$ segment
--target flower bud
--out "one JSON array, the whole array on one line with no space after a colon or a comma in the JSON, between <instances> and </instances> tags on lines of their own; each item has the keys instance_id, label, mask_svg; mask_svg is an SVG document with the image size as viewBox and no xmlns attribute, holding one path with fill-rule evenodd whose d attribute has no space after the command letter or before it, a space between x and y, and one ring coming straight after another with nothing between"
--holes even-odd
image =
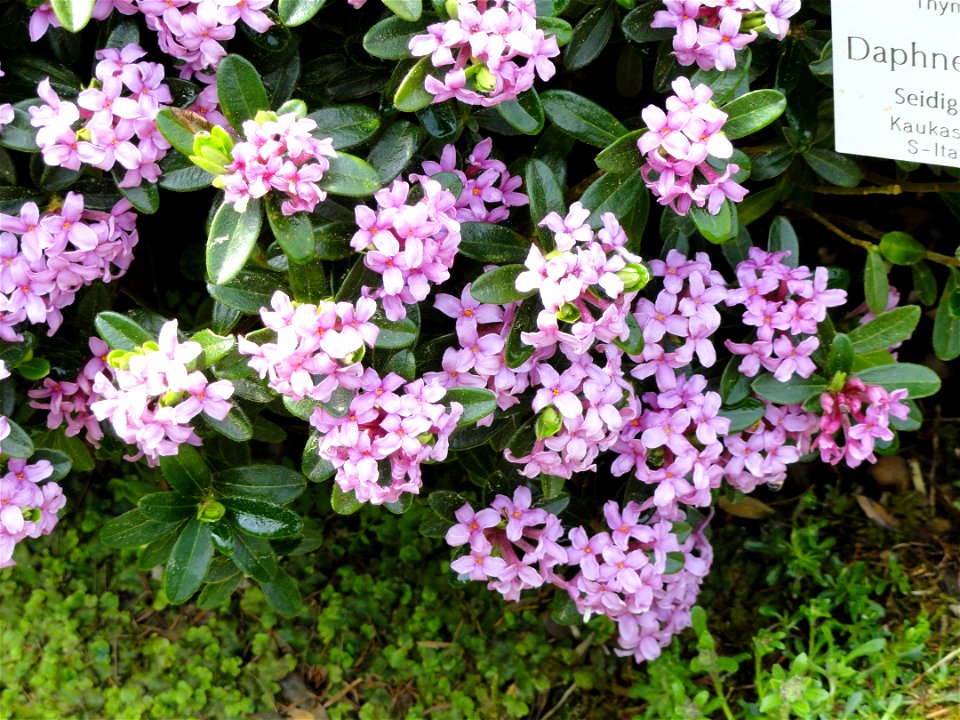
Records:
<instances>
[{"instance_id":1,"label":"flower bud","mask_svg":"<svg viewBox=\"0 0 960 720\"><path fill-rule=\"evenodd\" d=\"M496 89L496 76L484 65L479 65L479 69L473 77L473 81L474 85L478 91L487 93L492 92Z\"/></svg>"},{"instance_id":2,"label":"flower bud","mask_svg":"<svg viewBox=\"0 0 960 720\"><path fill-rule=\"evenodd\" d=\"M22 508L21 511L24 521L31 522L35 523L40 521L41 517L41 508Z\"/></svg>"},{"instance_id":3,"label":"flower bud","mask_svg":"<svg viewBox=\"0 0 960 720\"><path fill-rule=\"evenodd\" d=\"M744 33L748 33L754 30L757 30L765 26L765 13L762 11L755 11L753 12L743 13L741 17L740 32Z\"/></svg>"},{"instance_id":4,"label":"flower bud","mask_svg":"<svg viewBox=\"0 0 960 720\"><path fill-rule=\"evenodd\" d=\"M581 312L577 307L569 303L565 303L559 310L557 314L558 319L563 322L572 323L579 321L581 317Z\"/></svg>"},{"instance_id":5,"label":"flower bud","mask_svg":"<svg viewBox=\"0 0 960 720\"><path fill-rule=\"evenodd\" d=\"M558 411L552 406L548 406L541 411L537 417L535 427L537 440L542 440L555 435L562 429L562 417Z\"/></svg>"},{"instance_id":6,"label":"flower bud","mask_svg":"<svg viewBox=\"0 0 960 720\"><path fill-rule=\"evenodd\" d=\"M106 360L108 365L113 368L123 370L127 370L129 366L129 358L133 353L123 350L117 349L111 351L107 356Z\"/></svg>"},{"instance_id":7,"label":"flower bud","mask_svg":"<svg viewBox=\"0 0 960 720\"><path fill-rule=\"evenodd\" d=\"M178 404L185 394L177 391L169 391L160 398L159 404L161 407L166 406L170 406Z\"/></svg>"},{"instance_id":8,"label":"flower bud","mask_svg":"<svg viewBox=\"0 0 960 720\"><path fill-rule=\"evenodd\" d=\"M278 118L275 112L267 110L259 110L254 118L254 120L257 124L262 126L268 122L276 122Z\"/></svg>"},{"instance_id":9,"label":"flower bud","mask_svg":"<svg viewBox=\"0 0 960 720\"><path fill-rule=\"evenodd\" d=\"M435 442L436 438L434 434L429 432L420 434L416 437L417 441L423 446L432 446Z\"/></svg>"},{"instance_id":10,"label":"flower bud","mask_svg":"<svg viewBox=\"0 0 960 720\"><path fill-rule=\"evenodd\" d=\"M644 265L637 263L630 263L615 274L624 282L624 291L627 292L637 291L645 287L651 277L649 270Z\"/></svg>"},{"instance_id":11,"label":"flower bud","mask_svg":"<svg viewBox=\"0 0 960 720\"><path fill-rule=\"evenodd\" d=\"M454 20L459 20L459 3L455 0L447 0L444 4L444 8L449 17Z\"/></svg>"},{"instance_id":12,"label":"flower bud","mask_svg":"<svg viewBox=\"0 0 960 720\"><path fill-rule=\"evenodd\" d=\"M225 513L225 507L218 501L211 499L206 499L198 508L197 518L202 522L215 522L221 519Z\"/></svg>"},{"instance_id":13,"label":"flower bud","mask_svg":"<svg viewBox=\"0 0 960 720\"><path fill-rule=\"evenodd\" d=\"M834 373L834 374L829 385L828 390L829 393L838 393L844 390L847 378L847 373L838 371Z\"/></svg>"},{"instance_id":14,"label":"flower bud","mask_svg":"<svg viewBox=\"0 0 960 720\"><path fill-rule=\"evenodd\" d=\"M233 162L232 154L233 140L220 126L214 126L210 132L200 132L195 135L193 148L194 154L190 156L190 160L207 172L216 175L220 175L226 172L225 167Z\"/></svg>"}]
</instances>

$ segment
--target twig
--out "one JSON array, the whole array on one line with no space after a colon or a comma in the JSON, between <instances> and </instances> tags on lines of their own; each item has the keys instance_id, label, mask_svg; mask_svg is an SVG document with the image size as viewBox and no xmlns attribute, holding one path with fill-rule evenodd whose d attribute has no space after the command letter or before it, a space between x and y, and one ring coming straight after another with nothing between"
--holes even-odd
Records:
<instances>
[{"instance_id":1,"label":"twig","mask_svg":"<svg viewBox=\"0 0 960 720\"><path fill-rule=\"evenodd\" d=\"M328 708L337 702L362 682L363 678L362 677L354 680L339 691L323 703L323 708Z\"/></svg>"},{"instance_id":2,"label":"twig","mask_svg":"<svg viewBox=\"0 0 960 720\"><path fill-rule=\"evenodd\" d=\"M904 193L935 193L946 192L960 193L960 183L955 182L949 183L920 183L905 182L885 185L857 187L817 186L802 186L807 190L818 194L837 195L898 195Z\"/></svg>"},{"instance_id":3,"label":"twig","mask_svg":"<svg viewBox=\"0 0 960 720\"><path fill-rule=\"evenodd\" d=\"M575 683L569 686L565 691L556 705L544 715L542 716L541 720L549 720L565 703L572 694L576 687Z\"/></svg>"},{"instance_id":4,"label":"twig","mask_svg":"<svg viewBox=\"0 0 960 720\"><path fill-rule=\"evenodd\" d=\"M960 655L960 648L956 648L938 661L922 672L908 687L908 689L912 688L917 684L929 673L941 666L949 662Z\"/></svg>"}]
</instances>

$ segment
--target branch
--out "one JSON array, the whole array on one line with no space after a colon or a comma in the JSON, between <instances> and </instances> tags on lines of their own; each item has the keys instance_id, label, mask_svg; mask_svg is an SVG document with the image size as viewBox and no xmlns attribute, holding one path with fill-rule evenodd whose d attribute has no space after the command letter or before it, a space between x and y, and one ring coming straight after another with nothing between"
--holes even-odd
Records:
<instances>
[{"instance_id":1,"label":"branch","mask_svg":"<svg viewBox=\"0 0 960 720\"><path fill-rule=\"evenodd\" d=\"M878 186L854 187L850 188L833 186L800 186L804 189L818 194L837 195L898 195L904 193L960 193L960 182L944 183L920 183L904 182Z\"/></svg>"}]
</instances>

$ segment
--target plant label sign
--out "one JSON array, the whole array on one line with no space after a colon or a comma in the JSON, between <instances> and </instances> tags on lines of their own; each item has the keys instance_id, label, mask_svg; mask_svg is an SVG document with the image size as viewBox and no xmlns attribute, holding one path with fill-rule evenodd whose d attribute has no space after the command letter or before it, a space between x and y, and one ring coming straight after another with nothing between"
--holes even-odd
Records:
<instances>
[{"instance_id":1,"label":"plant label sign","mask_svg":"<svg viewBox=\"0 0 960 720\"><path fill-rule=\"evenodd\" d=\"M835 145L838 152L956 167L960 167L960 1L938 0L832 0L832 31L835 113Z\"/></svg>"}]
</instances>

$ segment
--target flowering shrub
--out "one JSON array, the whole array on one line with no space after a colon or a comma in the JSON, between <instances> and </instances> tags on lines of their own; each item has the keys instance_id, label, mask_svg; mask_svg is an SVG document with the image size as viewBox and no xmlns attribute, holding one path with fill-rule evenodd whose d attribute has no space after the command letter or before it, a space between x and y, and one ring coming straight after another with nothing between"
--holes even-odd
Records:
<instances>
[{"instance_id":1,"label":"flowering shrub","mask_svg":"<svg viewBox=\"0 0 960 720\"><path fill-rule=\"evenodd\" d=\"M920 326L943 362L960 356L957 257L933 246L950 233L931 229L926 243L896 228L886 233L841 217L823 195L940 194L958 215L957 183L924 181L956 171L850 158L833 152L821 95L829 96L830 50L825 3L781 0L605 2L383 0L384 7L317 0L241 1L56 0L8 9L0 119L0 464L0 565L10 565L15 543L52 531L66 502L55 480L122 458L140 469L136 505L105 524L101 539L113 547L139 547L163 575L167 599L215 607L249 577L279 613L296 614L301 590L280 558L320 550L304 518L327 504L345 515L368 503L401 514L417 501L431 507L422 532L454 547L451 571L516 601L525 590L554 586L558 621L605 615L618 626L620 654L651 660L685 627L713 558L708 529L718 498L781 487L799 461L857 466L897 449L898 433L920 427L922 401L941 387L920 343L906 343Z\"/></svg>"}]
</instances>

